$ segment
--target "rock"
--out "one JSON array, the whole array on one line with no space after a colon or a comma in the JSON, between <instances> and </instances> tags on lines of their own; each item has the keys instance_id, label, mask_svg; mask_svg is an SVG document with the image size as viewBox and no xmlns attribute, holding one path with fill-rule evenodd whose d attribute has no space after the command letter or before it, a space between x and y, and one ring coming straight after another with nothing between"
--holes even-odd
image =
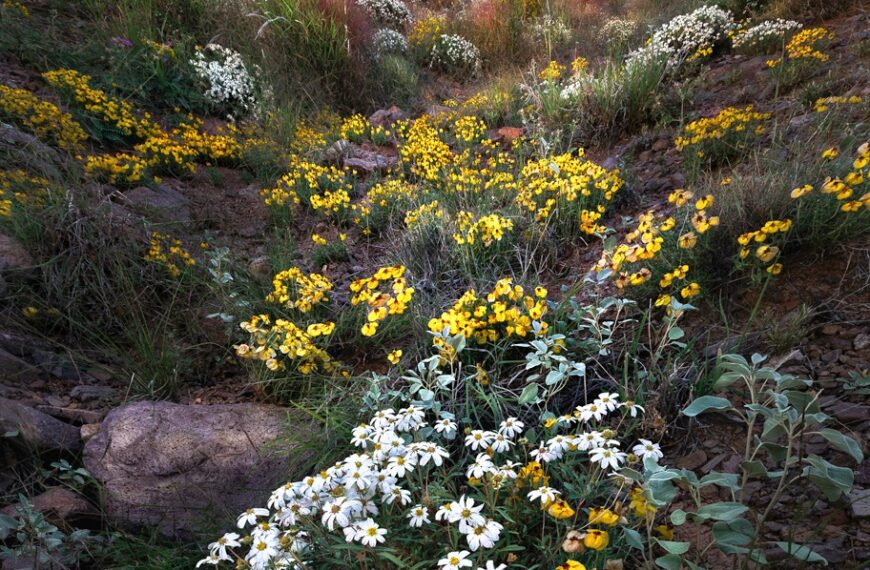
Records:
<instances>
[{"instance_id":1,"label":"rock","mask_svg":"<svg viewBox=\"0 0 870 570\"><path fill-rule=\"evenodd\" d=\"M121 194L134 209L150 218L165 222L186 223L191 221L191 214L188 198L176 189L162 183L154 189L144 186L138 187Z\"/></svg>"},{"instance_id":2,"label":"rock","mask_svg":"<svg viewBox=\"0 0 870 570\"><path fill-rule=\"evenodd\" d=\"M349 154L351 143L344 139L340 139L325 150L325 159L329 162L338 162Z\"/></svg>"},{"instance_id":3,"label":"rock","mask_svg":"<svg viewBox=\"0 0 870 570\"><path fill-rule=\"evenodd\" d=\"M117 392L114 388L107 386L82 384L74 387L70 392L70 396L83 402L105 400L109 400L115 397Z\"/></svg>"},{"instance_id":4,"label":"rock","mask_svg":"<svg viewBox=\"0 0 870 570\"><path fill-rule=\"evenodd\" d=\"M866 349L870 346L870 334L866 333L862 333L855 336L853 342L853 346L854 350L859 351Z\"/></svg>"},{"instance_id":5,"label":"rock","mask_svg":"<svg viewBox=\"0 0 870 570\"><path fill-rule=\"evenodd\" d=\"M0 348L0 375L7 381L15 381L33 387L33 382L37 382L41 375L40 370L18 357Z\"/></svg>"},{"instance_id":6,"label":"rock","mask_svg":"<svg viewBox=\"0 0 870 570\"><path fill-rule=\"evenodd\" d=\"M86 443L94 436L99 432L101 423L85 423L80 428L80 435L83 442Z\"/></svg>"},{"instance_id":7,"label":"rock","mask_svg":"<svg viewBox=\"0 0 870 570\"><path fill-rule=\"evenodd\" d=\"M385 155L369 150L357 145L351 144L348 154L343 160L343 164L345 167L370 173L392 169L398 164L398 156Z\"/></svg>"},{"instance_id":8,"label":"rock","mask_svg":"<svg viewBox=\"0 0 870 570\"><path fill-rule=\"evenodd\" d=\"M657 139L651 148L653 152L661 152L667 150L671 145L671 141L667 139Z\"/></svg>"},{"instance_id":9,"label":"rock","mask_svg":"<svg viewBox=\"0 0 870 570\"><path fill-rule=\"evenodd\" d=\"M832 416L836 420L848 424L861 422L870 418L870 406L837 400L834 400L827 406L822 407L824 412Z\"/></svg>"},{"instance_id":10,"label":"rock","mask_svg":"<svg viewBox=\"0 0 870 570\"><path fill-rule=\"evenodd\" d=\"M19 241L5 234L0 233L0 271L9 270L15 270L28 269L34 266L34 261L32 257Z\"/></svg>"},{"instance_id":11,"label":"rock","mask_svg":"<svg viewBox=\"0 0 870 570\"><path fill-rule=\"evenodd\" d=\"M511 142L522 136L524 132L522 128L506 126L498 129L494 138L494 140L507 143Z\"/></svg>"},{"instance_id":12,"label":"rock","mask_svg":"<svg viewBox=\"0 0 870 570\"><path fill-rule=\"evenodd\" d=\"M77 452L81 447L81 443L78 429L37 410L7 399L0 399L0 433L17 432L26 444L41 450Z\"/></svg>"},{"instance_id":13,"label":"rock","mask_svg":"<svg viewBox=\"0 0 870 570\"><path fill-rule=\"evenodd\" d=\"M295 411L267 405L243 404L204 406L141 401L112 410L104 420L98 433L86 443L84 454L84 465L103 486L105 515L116 524L130 528L146 526L156 528L162 535L179 537L193 535L221 519L234 517L241 511L254 505L262 505L277 486L306 472L309 468L310 454L299 450L290 438L312 440L312 425L297 418Z\"/></svg>"},{"instance_id":14,"label":"rock","mask_svg":"<svg viewBox=\"0 0 870 570\"><path fill-rule=\"evenodd\" d=\"M31 358L36 366L55 377L64 379L79 380L80 376L80 371L78 366L69 356L51 351L40 349L34 349L31 353Z\"/></svg>"},{"instance_id":15,"label":"rock","mask_svg":"<svg viewBox=\"0 0 870 570\"><path fill-rule=\"evenodd\" d=\"M79 523L83 520L94 520L99 518L99 512L86 498L64 487L52 487L41 494L31 499L33 509L44 514L49 521L57 526L74 523ZM10 516L15 516L17 503L3 508L0 513Z\"/></svg>"},{"instance_id":16,"label":"rock","mask_svg":"<svg viewBox=\"0 0 870 570\"><path fill-rule=\"evenodd\" d=\"M100 412L96 411L66 407L48 406L43 406L37 405L36 408L41 411L54 417L73 422L82 424L97 423L101 421L104 414Z\"/></svg>"},{"instance_id":17,"label":"rock","mask_svg":"<svg viewBox=\"0 0 870 570\"><path fill-rule=\"evenodd\" d=\"M260 256L250 261L248 265L248 269L252 277L257 281L264 284L270 283L272 279L272 269L268 256Z\"/></svg>"},{"instance_id":18,"label":"rock","mask_svg":"<svg viewBox=\"0 0 870 570\"><path fill-rule=\"evenodd\" d=\"M401 109L394 105L387 109L381 109L375 112L369 117L369 121L371 124L385 128L389 127L396 122L408 118L408 114Z\"/></svg>"},{"instance_id":19,"label":"rock","mask_svg":"<svg viewBox=\"0 0 870 570\"><path fill-rule=\"evenodd\" d=\"M676 463L676 467L692 470L696 469L706 463L707 459L705 452L701 449L697 449L686 456L680 457Z\"/></svg>"},{"instance_id":20,"label":"rock","mask_svg":"<svg viewBox=\"0 0 870 570\"><path fill-rule=\"evenodd\" d=\"M851 490L847 496L847 499L850 504L852 516L855 518L866 518L870 517L870 489L864 489L856 487Z\"/></svg>"}]
</instances>

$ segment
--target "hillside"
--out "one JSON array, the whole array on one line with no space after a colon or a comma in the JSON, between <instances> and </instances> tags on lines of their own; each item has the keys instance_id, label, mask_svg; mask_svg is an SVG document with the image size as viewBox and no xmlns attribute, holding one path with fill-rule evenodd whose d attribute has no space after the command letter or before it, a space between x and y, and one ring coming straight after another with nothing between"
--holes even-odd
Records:
<instances>
[{"instance_id":1,"label":"hillside","mask_svg":"<svg viewBox=\"0 0 870 570\"><path fill-rule=\"evenodd\" d=\"M862 2L791 0L700 2L525 0L90 0L79 2L0 2L0 359L0 557L4 568L459 568L568 570L865 566L870 554L870 472L866 458L870 421L870 16Z\"/></svg>"}]
</instances>

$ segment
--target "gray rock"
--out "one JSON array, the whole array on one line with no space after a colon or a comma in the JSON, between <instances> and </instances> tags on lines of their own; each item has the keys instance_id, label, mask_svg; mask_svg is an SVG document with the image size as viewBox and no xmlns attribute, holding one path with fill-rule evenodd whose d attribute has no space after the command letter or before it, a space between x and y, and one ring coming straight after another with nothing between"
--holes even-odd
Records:
<instances>
[{"instance_id":1,"label":"gray rock","mask_svg":"<svg viewBox=\"0 0 870 570\"><path fill-rule=\"evenodd\" d=\"M33 258L20 242L8 235L0 233L0 271L9 270L18 270L31 268L34 264Z\"/></svg>"},{"instance_id":2,"label":"gray rock","mask_svg":"<svg viewBox=\"0 0 870 570\"><path fill-rule=\"evenodd\" d=\"M34 510L43 513L52 524L58 525L66 523L80 522L86 519L99 519L99 512L86 498L64 487L51 487L41 494L31 499L31 504ZM0 513L9 516L15 516L18 503L3 507Z\"/></svg>"},{"instance_id":3,"label":"gray rock","mask_svg":"<svg viewBox=\"0 0 870 570\"><path fill-rule=\"evenodd\" d=\"M99 431L85 446L84 465L103 486L105 513L113 523L129 528L146 526L158 529L165 536L183 537L213 530L252 505L262 505L276 487L307 472L312 455L299 450L295 441L307 441L316 436L311 425L291 410L261 404L241 404L206 406L143 401L112 410L104 420Z\"/></svg>"},{"instance_id":4,"label":"gray rock","mask_svg":"<svg viewBox=\"0 0 870 570\"><path fill-rule=\"evenodd\" d=\"M851 506L852 516L855 518L866 518L870 517L870 489L865 489L854 487L849 493L847 498Z\"/></svg>"},{"instance_id":5,"label":"gray rock","mask_svg":"<svg viewBox=\"0 0 870 570\"><path fill-rule=\"evenodd\" d=\"M0 399L0 433L18 432L19 437L28 445L44 451L63 451L76 452L82 447L78 429L39 411L11 400Z\"/></svg>"},{"instance_id":6,"label":"gray rock","mask_svg":"<svg viewBox=\"0 0 870 570\"><path fill-rule=\"evenodd\" d=\"M398 164L398 160L397 156L384 155L364 148L357 145L351 144L348 155L342 160L345 167L369 173L387 170L393 168Z\"/></svg>"},{"instance_id":7,"label":"gray rock","mask_svg":"<svg viewBox=\"0 0 870 570\"><path fill-rule=\"evenodd\" d=\"M109 400L115 397L117 390L108 386L82 384L74 387L70 392L70 396L83 402L99 400Z\"/></svg>"},{"instance_id":8,"label":"gray rock","mask_svg":"<svg viewBox=\"0 0 870 570\"><path fill-rule=\"evenodd\" d=\"M40 370L22 359L0 348L0 375L6 381L14 381L32 386L32 383L38 380L42 374Z\"/></svg>"},{"instance_id":9,"label":"gray rock","mask_svg":"<svg viewBox=\"0 0 870 570\"><path fill-rule=\"evenodd\" d=\"M389 108L376 111L369 117L369 121L374 125L386 128L391 126L395 122L408 118L408 114L401 109L394 105Z\"/></svg>"},{"instance_id":10,"label":"gray rock","mask_svg":"<svg viewBox=\"0 0 870 570\"><path fill-rule=\"evenodd\" d=\"M129 204L133 209L149 218L167 222L184 223L190 222L191 216L189 199L176 189L166 184L162 184L155 189L143 186L135 188L123 194Z\"/></svg>"},{"instance_id":11,"label":"gray rock","mask_svg":"<svg viewBox=\"0 0 870 570\"><path fill-rule=\"evenodd\" d=\"M859 351L863 350L870 347L870 334L866 333L861 333L856 336L853 341L854 350Z\"/></svg>"}]
</instances>

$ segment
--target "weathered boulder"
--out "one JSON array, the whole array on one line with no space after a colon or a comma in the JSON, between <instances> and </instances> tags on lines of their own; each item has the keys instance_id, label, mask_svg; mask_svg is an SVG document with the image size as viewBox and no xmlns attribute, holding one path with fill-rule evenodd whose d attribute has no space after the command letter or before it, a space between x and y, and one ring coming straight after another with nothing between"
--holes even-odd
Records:
<instances>
[{"instance_id":1,"label":"weathered boulder","mask_svg":"<svg viewBox=\"0 0 870 570\"><path fill-rule=\"evenodd\" d=\"M369 117L369 121L371 124L385 128L391 127L395 122L406 119L408 118L408 114L398 107L394 105L387 109L381 109L376 111Z\"/></svg>"},{"instance_id":2,"label":"weathered boulder","mask_svg":"<svg viewBox=\"0 0 870 570\"><path fill-rule=\"evenodd\" d=\"M34 261L32 257L22 244L12 237L0 232L0 271L8 269L26 269L34 266Z\"/></svg>"},{"instance_id":3,"label":"weathered boulder","mask_svg":"<svg viewBox=\"0 0 870 570\"><path fill-rule=\"evenodd\" d=\"M41 494L31 499L31 504L33 509L44 514L51 524L59 525L88 522L92 522L100 518L99 512L84 496L64 487L51 487ZM18 503L0 509L0 513L9 516L16 516Z\"/></svg>"},{"instance_id":4,"label":"weathered boulder","mask_svg":"<svg viewBox=\"0 0 870 570\"><path fill-rule=\"evenodd\" d=\"M395 155L383 154L351 143L348 155L342 160L345 167L370 174L377 171L385 171L396 167L398 163L398 157Z\"/></svg>"},{"instance_id":5,"label":"weathered boulder","mask_svg":"<svg viewBox=\"0 0 870 570\"><path fill-rule=\"evenodd\" d=\"M62 451L77 452L81 447L79 429L32 408L11 400L0 398L0 433L12 433L17 432L25 444L42 451Z\"/></svg>"},{"instance_id":6,"label":"weathered boulder","mask_svg":"<svg viewBox=\"0 0 870 570\"><path fill-rule=\"evenodd\" d=\"M298 442L315 437L312 426L289 409L252 403L208 406L144 401L129 404L111 411L104 420L98 433L86 443L84 455L84 465L103 486L105 513L112 522L130 528L145 526L156 528L166 536L185 537L214 530L245 509L255 505L262 505L277 486L306 472L310 466L311 454L300 450Z\"/></svg>"},{"instance_id":7,"label":"weathered boulder","mask_svg":"<svg viewBox=\"0 0 870 570\"><path fill-rule=\"evenodd\" d=\"M138 187L124 193L123 196L129 206L135 211L157 221L172 223L187 223L191 221L190 201L179 189L172 186L167 182L152 188L143 186Z\"/></svg>"}]
</instances>

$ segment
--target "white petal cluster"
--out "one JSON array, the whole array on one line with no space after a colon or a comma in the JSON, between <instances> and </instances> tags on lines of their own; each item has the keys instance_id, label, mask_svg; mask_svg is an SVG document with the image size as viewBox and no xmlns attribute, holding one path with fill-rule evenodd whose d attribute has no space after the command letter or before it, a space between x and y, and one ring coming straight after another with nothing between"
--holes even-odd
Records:
<instances>
[{"instance_id":1,"label":"white petal cluster","mask_svg":"<svg viewBox=\"0 0 870 570\"><path fill-rule=\"evenodd\" d=\"M747 51L753 51L763 49L768 46L782 47L789 36L801 29L802 25L798 22L790 20L778 19L761 22L757 25L737 33L733 39L733 47L738 50Z\"/></svg>"},{"instance_id":2,"label":"white petal cluster","mask_svg":"<svg viewBox=\"0 0 870 570\"><path fill-rule=\"evenodd\" d=\"M532 36L538 42L549 41L555 44L563 43L571 38L571 31L562 19L549 14L545 14L532 22L530 29Z\"/></svg>"},{"instance_id":3,"label":"white petal cluster","mask_svg":"<svg viewBox=\"0 0 870 570\"><path fill-rule=\"evenodd\" d=\"M629 54L627 63L635 62L644 63L665 59L669 68L675 69L725 40L730 32L736 31L738 25L729 11L713 6L703 6L690 13L677 16L656 31L647 45Z\"/></svg>"},{"instance_id":4,"label":"white petal cluster","mask_svg":"<svg viewBox=\"0 0 870 570\"><path fill-rule=\"evenodd\" d=\"M385 26L395 28L400 28L408 24L413 20L412 15L405 3L401 0L357 0L357 4L366 9L375 21Z\"/></svg>"},{"instance_id":5,"label":"white petal cluster","mask_svg":"<svg viewBox=\"0 0 870 570\"><path fill-rule=\"evenodd\" d=\"M373 40L373 44L376 54L381 55L391 53L403 53L407 51L408 47L408 43L406 37L399 32L388 28L378 30L374 35Z\"/></svg>"},{"instance_id":6,"label":"white petal cluster","mask_svg":"<svg viewBox=\"0 0 870 570\"><path fill-rule=\"evenodd\" d=\"M596 34L596 38L601 42L605 44L609 42L624 43L630 40L638 30L638 25L637 21L631 19L616 17L611 17L606 20Z\"/></svg>"},{"instance_id":7,"label":"white petal cluster","mask_svg":"<svg viewBox=\"0 0 870 570\"><path fill-rule=\"evenodd\" d=\"M452 71L468 71L473 73L479 70L481 63L480 51L473 43L459 35L450 35L444 34L439 37L432 49L430 60L430 65Z\"/></svg>"},{"instance_id":8,"label":"white petal cluster","mask_svg":"<svg viewBox=\"0 0 870 570\"><path fill-rule=\"evenodd\" d=\"M202 49L198 49L194 57L190 62L196 74L205 86L204 96L211 103L221 107L246 113L252 111L256 104L256 80L246 65L240 53L215 43L210 43Z\"/></svg>"},{"instance_id":9,"label":"white petal cluster","mask_svg":"<svg viewBox=\"0 0 870 570\"><path fill-rule=\"evenodd\" d=\"M432 519L431 496L419 487L422 480L435 482L440 477L455 477L457 466L469 481L466 488L475 489L482 484L495 490L513 485L528 468L516 460L527 461L527 440L519 440L527 426L516 417L507 417L493 430L466 428L464 440L453 440L459 426L446 412L430 424L422 407L411 405L400 409L384 408L352 430L351 444L358 450L324 470L275 489L264 508L250 508L238 516L237 526L250 534L245 538L230 532L209 545L209 554L198 565L215 565L242 560L253 570L304 568L315 554L311 534L326 532L369 549L390 542L390 534L398 529L381 527L385 520L400 520L404 529L417 529L431 525L450 526L462 537L464 550L449 552L439 563L440 568L462 568L470 566L469 553L497 547L505 526L494 518L492 506L467 493L436 508ZM617 394L604 392L588 403L546 424L547 429L557 425L554 436L540 442L528 455L541 464L558 461L572 454L586 453L590 462L603 470L619 470L628 458L614 432L606 428L609 415L621 410L623 420L644 410L632 402L621 402ZM539 505L543 512L562 499L562 492L539 481L527 494L529 501ZM659 445L642 439L632 450L637 456L658 460L662 455ZM452 457L445 445L455 447Z\"/></svg>"}]
</instances>

